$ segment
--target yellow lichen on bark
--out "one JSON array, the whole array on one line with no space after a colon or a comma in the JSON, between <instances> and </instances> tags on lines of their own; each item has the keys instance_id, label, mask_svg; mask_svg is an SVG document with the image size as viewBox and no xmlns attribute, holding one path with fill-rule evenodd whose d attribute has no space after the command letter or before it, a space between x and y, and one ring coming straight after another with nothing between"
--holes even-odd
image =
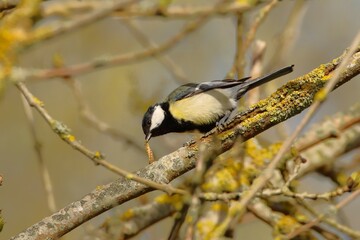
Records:
<instances>
[{"instance_id":1,"label":"yellow lichen on bark","mask_svg":"<svg viewBox=\"0 0 360 240\"><path fill-rule=\"evenodd\" d=\"M180 211L182 209L184 202L184 196L178 194L170 195L164 194L157 197L156 197L154 201L160 203L166 204L170 204L178 211Z\"/></svg>"}]
</instances>

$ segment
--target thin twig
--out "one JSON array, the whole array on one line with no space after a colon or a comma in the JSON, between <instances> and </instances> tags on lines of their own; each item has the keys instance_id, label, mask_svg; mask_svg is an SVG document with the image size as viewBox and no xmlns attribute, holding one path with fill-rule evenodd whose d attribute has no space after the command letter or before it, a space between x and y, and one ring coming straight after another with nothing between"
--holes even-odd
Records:
<instances>
[{"instance_id":1,"label":"thin twig","mask_svg":"<svg viewBox=\"0 0 360 240\"><path fill-rule=\"evenodd\" d=\"M268 62L267 66L264 67L264 71L267 72L273 69L277 66L282 65L291 49L293 45L296 41L300 31L302 22L303 22L307 7L310 1L306 0L297 0L295 2L288 19L285 20L286 25L285 25L283 30L282 30L280 35L276 39L274 49L276 49L271 57L271 61ZM275 89L273 88L268 90L272 93Z\"/></svg>"},{"instance_id":2,"label":"thin twig","mask_svg":"<svg viewBox=\"0 0 360 240\"><path fill-rule=\"evenodd\" d=\"M270 2L261 9L260 10L258 15L254 21L253 22L249 30L246 35L246 37L244 41L243 47L245 50L249 48L250 44L254 41L255 37L256 34L258 29L261 24L266 18L271 11L279 2L279 0L271 0ZM241 65L245 65L245 56L241 56L243 57Z\"/></svg>"},{"instance_id":3,"label":"thin twig","mask_svg":"<svg viewBox=\"0 0 360 240\"><path fill-rule=\"evenodd\" d=\"M211 16L217 14L223 15L226 14L240 13L245 12L251 9L261 2L257 2L257 4L250 3L243 1L234 1L228 2L228 1L223 4L219 5L217 4L213 4L209 6L197 6L189 5L183 6L174 4L169 6L168 8L163 8L159 5L152 8L148 8L146 9L139 6L135 6L124 10L120 10L115 13L120 16L129 17L134 16L139 17L146 16L151 17L155 16L164 17L180 18L189 17L195 17L203 15L207 15Z\"/></svg>"},{"instance_id":4,"label":"thin twig","mask_svg":"<svg viewBox=\"0 0 360 240\"><path fill-rule=\"evenodd\" d=\"M255 79L261 76L263 71L263 58L265 53L266 47L266 43L263 41L257 40L256 42L255 40L252 50L252 60L251 67L250 76ZM255 88L248 92L247 101L247 106L253 105L253 104L257 103L260 99L260 90L259 88Z\"/></svg>"},{"instance_id":5,"label":"thin twig","mask_svg":"<svg viewBox=\"0 0 360 240\"><path fill-rule=\"evenodd\" d=\"M244 72L244 66L242 65L243 61L241 58L243 58L245 54L246 49L243 46L243 39L244 17L242 13L237 14L236 31L236 53L234 57L233 64L231 68L226 77L229 78L236 78L234 77L240 78L243 76Z\"/></svg>"},{"instance_id":6,"label":"thin twig","mask_svg":"<svg viewBox=\"0 0 360 240\"><path fill-rule=\"evenodd\" d=\"M360 117L356 118L354 118L344 124L342 124L339 128L329 132L325 135L323 136L319 136L316 138L312 139L312 141L308 141L304 142L303 143L296 146L296 150L299 152L302 152L307 150L314 146L315 146L321 142L322 142L331 138L338 138L342 132L349 128L353 127L352 126L360 123Z\"/></svg>"},{"instance_id":7,"label":"thin twig","mask_svg":"<svg viewBox=\"0 0 360 240\"><path fill-rule=\"evenodd\" d=\"M27 118L34 143L34 149L37 156L39 166L42 177L42 181L43 185L46 195L47 203L49 210L53 213L57 210L56 203L54 195L53 186L48 169L45 163L42 150L42 145L38 137L35 127L35 123L33 114L31 109L24 96L22 96L23 103L25 114Z\"/></svg>"},{"instance_id":8,"label":"thin twig","mask_svg":"<svg viewBox=\"0 0 360 240\"><path fill-rule=\"evenodd\" d=\"M323 217L321 221L331 226L348 235L355 238L360 238L360 232L352 229L343 224L338 223L337 221L329 217ZM308 211L313 215L317 217L317 218L321 218L321 215L323 215L319 213L314 209L313 209L312 205L303 200L299 199L296 200Z\"/></svg>"},{"instance_id":9,"label":"thin twig","mask_svg":"<svg viewBox=\"0 0 360 240\"><path fill-rule=\"evenodd\" d=\"M142 178L118 167L106 161L101 153L97 151L93 152L80 143L71 133L68 127L62 123L52 118L45 108L43 103L30 92L27 88L24 83L20 82L16 84L16 85L26 99L29 105L35 108L45 120L56 134L64 141L75 149L83 154L93 161L93 162L102 166L113 172L118 174L126 178L165 192L169 194L175 194L173 193L183 194L187 194L187 192L181 189L174 188L169 184L163 184L157 183L147 179Z\"/></svg>"},{"instance_id":10,"label":"thin twig","mask_svg":"<svg viewBox=\"0 0 360 240\"><path fill-rule=\"evenodd\" d=\"M322 220L330 215L331 215L331 211L338 211L339 210L348 204L360 195L360 189L358 189L358 190L354 192L349 196L341 201L336 205L334 207L332 210L327 212L327 213L322 214L308 223L300 227L296 230L288 235L287 238L287 239L291 239L297 236L301 233L308 230L308 229L317 224L321 222ZM359 232L351 231L351 234L356 235L357 239L358 238L360 237L360 233Z\"/></svg>"},{"instance_id":11,"label":"thin twig","mask_svg":"<svg viewBox=\"0 0 360 240\"><path fill-rule=\"evenodd\" d=\"M305 163L307 160L300 155L296 157L295 156L294 163L295 163L291 174L288 177L288 178L284 184L283 188L284 187L288 190L289 187L293 180L294 181L298 175L300 171L301 165Z\"/></svg>"},{"instance_id":12,"label":"thin twig","mask_svg":"<svg viewBox=\"0 0 360 240\"><path fill-rule=\"evenodd\" d=\"M42 18L52 17L53 16L60 17L64 17L64 19L66 19L73 15L80 14L85 14L89 11L93 11L102 7L103 7L104 2L96 0L89 0L85 1L70 1L52 2L52 4L47 4L49 5L42 4L40 13Z\"/></svg>"},{"instance_id":13,"label":"thin twig","mask_svg":"<svg viewBox=\"0 0 360 240\"><path fill-rule=\"evenodd\" d=\"M288 188L266 189L256 194L256 197L262 197L264 198L274 196L279 196L279 195L292 198L302 199L306 199L315 200L320 199L328 201L332 198L341 196L345 193L349 192L353 190L348 186L344 186L335 189L335 190L323 193L310 193L304 192L298 193L290 191ZM243 192L221 193L204 192L206 193L200 193L199 198L206 201L220 201L218 200L224 201L239 200L247 193Z\"/></svg>"},{"instance_id":14,"label":"thin twig","mask_svg":"<svg viewBox=\"0 0 360 240\"><path fill-rule=\"evenodd\" d=\"M112 15L124 17L155 17L178 18L191 18L206 14L213 15L225 15L248 11L260 4L260 1L255 4L251 2L231 1L219 7L215 4L205 6L189 5L172 4L165 8L159 4L156 5L150 8L145 5L147 4L132 4L132 6L127 8L123 6L117 9L116 6L113 7L115 11ZM103 7L104 3L103 1L93 0L88 0L86 1L68 1L54 2L54 3L42 6L41 12L44 17L67 14L72 11L92 9L99 9ZM0 2L0 11L14 8L18 4L19 0L5 0Z\"/></svg>"},{"instance_id":15,"label":"thin twig","mask_svg":"<svg viewBox=\"0 0 360 240\"><path fill-rule=\"evenodd\" d=\"M269 13L276 5L280 1L276 0L272 0L260 10L258 15L249 29L246 34L243 34L242 15L238 14L237 31L237 50L233 66L229 73L226 77L234 77L236 71L238 78L243 76L244 68L245 67L246 53L250 45L254 40L257 31L262 22L265 20ZM246 38L243 40L243 36Z\"/></svg>"}]
</instances>

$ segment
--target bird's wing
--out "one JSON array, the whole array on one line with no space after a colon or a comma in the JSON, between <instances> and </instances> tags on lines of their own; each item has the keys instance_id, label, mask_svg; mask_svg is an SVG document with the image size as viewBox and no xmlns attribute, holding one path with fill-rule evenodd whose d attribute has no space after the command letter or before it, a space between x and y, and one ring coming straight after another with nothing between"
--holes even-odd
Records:
<instances>
[{"instance_id":1,"label":"bird's wing","mask_svg":"<svg viewBox=\"0 0 360 240\"><path fill-rule=\"evenodd\" d=\"M165 101L166 102L174 102L184 98L193 90L191 89L195 89L198 84L193 83L190 83L180 86L171 92L167 97Z\"/></svg>"},{"instance_id":2,"label":"bird's wing","mask_svg":"<svg viewBox=\"0 0 360 240\"><path fill-rule=\"evenodd\" d=\"M221 89L230 88L238 85L243 83L246 80L250 78L251 77L245 77L247 78L239 79L240 80L232 79L216 80L205 82L199 84L191 83L183 85L177 88L172 92L169 95L166 100L169 101L176 101L193 96L197 94L201 93L215 89Z\"/></svg>"}]
</instances>

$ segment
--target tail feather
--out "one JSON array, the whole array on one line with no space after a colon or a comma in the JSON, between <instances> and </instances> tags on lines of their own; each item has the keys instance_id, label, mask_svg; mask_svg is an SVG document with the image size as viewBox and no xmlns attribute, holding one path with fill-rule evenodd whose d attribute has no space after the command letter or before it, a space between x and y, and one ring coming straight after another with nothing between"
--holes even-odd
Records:
<instances>
[{"instance_id":1,"label":"tail feather","mask_svg":"<svg viewBox=\"0 0 360 240\"><path fill-rule=\"evenodd\" d=\"M241 87L238 92L236 98L239 99L244 95L244 93L263 84L280 77L290 73L293 71L294 64L280 69L267 75L260 77L256 79L252 79L245 81L242 85L241 83Z\"/></svg>"}]
</instances>

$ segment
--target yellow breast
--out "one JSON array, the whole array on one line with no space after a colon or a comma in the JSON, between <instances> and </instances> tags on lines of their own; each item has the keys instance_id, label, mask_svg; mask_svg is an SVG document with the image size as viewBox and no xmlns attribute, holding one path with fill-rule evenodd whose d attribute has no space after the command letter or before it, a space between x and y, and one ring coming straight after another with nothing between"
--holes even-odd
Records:
<instances>
[{"instance_id":1,"label":"yellow breast","mask_svg":"<svg viewBox=\"0 0 360 240\"><path fill-rule=\"evenodd\" d=\"M186 121L190 121L196 124L207 124L212 123L216 121L228 111L233 109L236 105L236 101L229 99L229 98L224 90L212 90L210 91L177 101L171 104L169 110L175 119L181 119Z\"/></svg>"}]
</instances>

